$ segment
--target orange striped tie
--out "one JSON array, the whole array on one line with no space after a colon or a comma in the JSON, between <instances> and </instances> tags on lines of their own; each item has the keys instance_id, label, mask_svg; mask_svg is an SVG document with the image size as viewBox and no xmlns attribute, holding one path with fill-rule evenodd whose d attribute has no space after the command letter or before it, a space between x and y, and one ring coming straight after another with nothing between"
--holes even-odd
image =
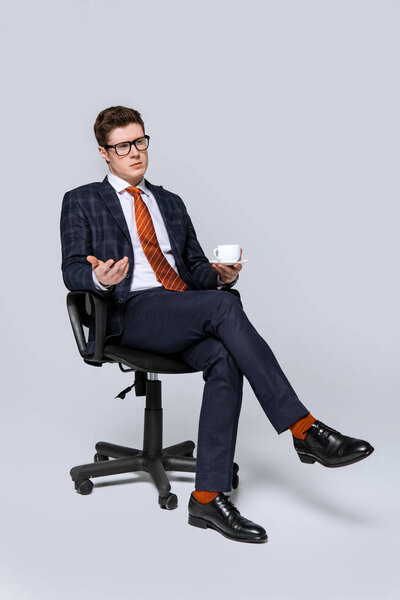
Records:
<instances>
[{"instance_id":1,"label":"orange striped tie","mask_svg":"<svg viewBox=\"0 0 400 600\"><path fill-rule=\"evenodd\" d=\"M187 287L187 285L170 265L163 253L160 247L149 211L146 204L141 197L141 189L130 186L125 189L134 197L134 206L137 229L140 242L146 257L156 275L158 281L160 281L167 290L184 291Z\"/></svg>"}]
</instances>

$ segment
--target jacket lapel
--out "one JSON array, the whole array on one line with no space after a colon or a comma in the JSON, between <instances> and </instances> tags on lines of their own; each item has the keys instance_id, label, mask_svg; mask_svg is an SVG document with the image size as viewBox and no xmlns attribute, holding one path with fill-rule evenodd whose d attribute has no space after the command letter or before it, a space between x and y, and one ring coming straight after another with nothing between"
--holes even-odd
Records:
<instances>
[{"instance_id":1,"label":"jacket lapel","mask_svg":"<svg viewBox=\"0 0 400 600\"><path fill-rule=\"evenodd\" d=\"M145 179L146 186L148 187L153 194L156 200L157 204L159 208L169 235L173 227L173 216L171 208L169 203L165 195L164 189L160 186L156 186L152 184Z\"/></svg>"},{"instance_id":2,"label":"jacket lapel","mask_svg":"<svg viewBox=\"0 0 400 600\"><path fill-rule=\"evenodd\" d=\"M130 235L122 208L120 202L114 189L108 181L107 176L100 184L99 189L102 197L107 207L117 222L122 231L127 239L130 245L132 246Z\"/></svg>"},{"instance_id":3,"label":"jacket lapel","mask_svg":"<svg viewBox=\"0 0 400 600\"><path fill-rule=\"evenodd\" d=\"M160 186L155 186L153 185L145 179L146 185L154 195L164 221L171 246L172 253L175 259L179 271L183 268L187 270L182 260L182 254L178 243L176 227L181 227L181 224L177 224L176 215L175 215L164 189Z\"/></svg>"},{"instance_id":4,"label":"jacket lapel","mask_svg":"<svg viewBox=\"0 0 400 600\"><path fill-rule=\"evenodd\" d=\"M184 267L176 236L174 217L173 211L164 190L161 186L155 186L145 179L146 185L154 195L164 221L171 245L172 252L178 267L178 269ZM130 245L132 247L130 235L122 208L120 202L114 189L108 181L106 176L103 181L99 184L99 191L107 207L115 219Z\"/></svg>"}]
</instances>

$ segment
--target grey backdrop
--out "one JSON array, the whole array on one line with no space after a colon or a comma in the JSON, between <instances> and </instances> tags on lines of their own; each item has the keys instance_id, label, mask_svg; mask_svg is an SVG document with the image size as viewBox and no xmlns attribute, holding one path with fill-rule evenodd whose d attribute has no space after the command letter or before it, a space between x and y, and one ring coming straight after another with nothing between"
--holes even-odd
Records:
<instances>
[{"instance_id":1,"label":"grey backdrop","mask_svg":"<svg viewBox=\"0 0 400 600\"><path fill-rule=\"evenodd\" d=\"M398 260L399 200L399 1L215 1L54 1L18 2L3 8L1 29L2 81L2 312L2 394L1 591L6 599L159 598L263 598L396 598L399 582L396 556L398 552L399 306ZM299 463L289 435L276 436L246 381L236 454L242 482L231 497L244 515L266 526L271 541L263 547L233 543L213 532L187 526L187 502L195 480L190 474L172 475L172 487L180 499L177 511L160 511L156 492L147 475L109 479L121 485L98 485L90 497L75 495L68 473L71 466L91 460L95 441L101 439L134 445L142 443L143 400L131 394L123 401L112 398L132 380L113 366L91 369L79 358L68 322L60 266L59 216L64 191L105 177L105 165L98 155L91 127L99 110L114 104L133 106L142 113L151 140L148 180L182 195L208 257L217 243L241 243L247 260L238 285L249 318L272 347L301 399L317 417L343 432L368 439L377 449L367 461L337 471ZM162 377L166 444L196 437L203 382L200 374Z\"/></svg>"}]
</instances>

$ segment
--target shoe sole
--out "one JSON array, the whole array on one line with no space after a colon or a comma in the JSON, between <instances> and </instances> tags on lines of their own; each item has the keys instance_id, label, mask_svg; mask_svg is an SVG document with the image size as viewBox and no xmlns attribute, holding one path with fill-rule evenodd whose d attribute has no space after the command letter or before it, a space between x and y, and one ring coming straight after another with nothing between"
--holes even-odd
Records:
<instances>
[{"instance_id":1,"label":"shoe sole","mask_svg":"<svg viewBox=\"0 0 400 600\"><path fill-rule=\"evenodd\" d=\"M264 543L268 541L268 536L262 538L254 539L243 539L230 536L215 525L210 522L198 517L189 514L188 521L190 525L204 529L209 528L213 529L228 539L235 541L249 543Z\"/></svg>"},{"instance_id":2,"label":"shoe sole","mask_svg":"<svg viewBox=\"0 0 400 600\"><path fill-rule=\"evenodd\" d=\"M364 459L372 454L374 450L373 446L370 450L361 456L339 464L331 465L325 463L320 460L316 457L298 452L297 451L300 461L304 463L311 464L318 462L322 465L329 468L337 468L350 465L360 461Z\"/></svg>"}]
</instances>

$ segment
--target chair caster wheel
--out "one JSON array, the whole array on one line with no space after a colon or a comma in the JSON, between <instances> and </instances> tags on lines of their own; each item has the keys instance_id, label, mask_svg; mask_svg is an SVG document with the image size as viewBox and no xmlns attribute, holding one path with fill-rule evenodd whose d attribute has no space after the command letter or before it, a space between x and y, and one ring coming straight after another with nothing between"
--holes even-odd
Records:
<instances>
[{"instance_id":1,"label":"chair caster wheel","mask_svg":"<svg viewBox=\"0 0 400 600\"><path fill-rule=\"evenodd\" d=\"M158 500L160 507L165 509L172 510L177 508L178 503L178 499L176 495L177 494L171 493L167 496L163 496L159 495L159 499Z\"/></svg>"},{"instance_id":2,"label":"chair caster wheel","mask_svg":"<svg viewBox=\"0 0 400 600\"><path fill-rule=\"evenodd\" d=\"M108 461L109 459L109 457L105 455L97 453L94 456L94 462L99 462Z\"/></svg>"},{"instance_id":3,"label":"chair caster wheel","mask_svg":"<svg viewBox=\"0 0 400 600\"><path fill-rule=\"evenodd\" d=\"M238 472L239 468L238 464L234 462L233 465L233 471L232 484L232 488L235 489L238 487L239 483L239 479Z\"/></svg>"},{"instance_id":4,"label":"chair caster wheel","mask_svg":"<svg viewBox=\"0 0 400 600\"><path fill-rule=\"evenodd\" d=\"M78 493L82 495L88 495L92 492L93 486L93 484L91 480L87 479L85 480L80 480L75 482L75 488Z\"/></svg>"}]
</instances>

